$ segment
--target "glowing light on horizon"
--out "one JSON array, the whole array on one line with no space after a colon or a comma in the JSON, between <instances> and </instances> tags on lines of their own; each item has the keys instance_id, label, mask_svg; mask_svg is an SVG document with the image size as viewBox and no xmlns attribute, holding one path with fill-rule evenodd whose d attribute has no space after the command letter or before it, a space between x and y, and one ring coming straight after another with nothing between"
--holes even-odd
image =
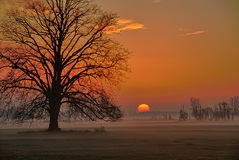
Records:
<instances>
[{"instance_id":1,"label":"glowing light on horizon","mask_svg":"<svg viewBox=\"0 0 239 160\"><path fill-rule=\"evenodd\" d=\"M149 112L150 111L150 107L146 104L141 104L139 105L137 110L139 111L137 112Z\"/></svg>"}]
</instances>

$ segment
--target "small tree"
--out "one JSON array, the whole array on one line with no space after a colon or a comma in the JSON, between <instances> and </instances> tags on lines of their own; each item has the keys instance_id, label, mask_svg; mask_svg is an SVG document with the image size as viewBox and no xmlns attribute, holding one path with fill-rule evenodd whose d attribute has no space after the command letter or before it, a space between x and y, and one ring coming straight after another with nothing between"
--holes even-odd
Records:
<instances>
[{"instance_id":1,"label":"small tree","mask_svg":"<svg viewBox=\"0 0 239 160\"><path fill-rule=\"evenodd\" d=\"M129 51L112 39L109 34L112 30L117 28L117 16L111 13L102 11L98 6L93 4L87 0L23 0L8 12L9 17L4 20L1 25L1 31L2 37L0 52L0 70L2 74L0 78L1 106L2 107L1 116L4 119L12 118L20 122L30 119L40 119L49 117L50 121L48 131L59 131L58 120L60 113L69 118L80 116L94 120L99 119L109 121L115 121L122 117L122 113L119 107L115 105L111 94L109 94L112 86L117 86L124 76L129 70L127 63L129 56Z\"/></svg>"},{"instance_id":2,"label":"small tree","mask_svg":"<svg viewBox=\"0 0 239 160\"><path fill-rule=\"evenodd\" d=\"M201 103L199 98L197 98L191 97L190 100L192 112L192 116L196 118L197 120L201 120Z\"/></svg>"},{"instance_id":3,"label":"small tree","mask_svg":"<svg viewBox=\"0 0 239 160\"><path fill-rule=\"evenodd\" d=\"M239 115L239 97L237 96L230 98L230 106L232 107L233 111L233 112L235 115Z\"/></svg>"}]
</instances>

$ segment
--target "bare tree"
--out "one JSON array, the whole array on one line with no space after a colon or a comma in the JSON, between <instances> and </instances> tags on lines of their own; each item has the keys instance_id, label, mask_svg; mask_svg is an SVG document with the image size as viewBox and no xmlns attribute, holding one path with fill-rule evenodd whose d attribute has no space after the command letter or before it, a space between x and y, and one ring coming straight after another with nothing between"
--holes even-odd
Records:
<instances>
[{"instance_id":1,"label":"bare tree","mask_svg":"<svg viewBox=\"0 0 239 160\"><path fill-rule=\"evenodd\" d=\"M184 110L184 106L182 106L179 112L179 120L181 120L185 121L189 119L189 117L188 113Z\"/></svg>"},{"instance_id":2,"label":"bare tree","mask_svg":"<svg viewBox=\"0 0 239 160\"><path fill-rule=\"evenodd\" d=\"M80 116L94 120L99 119L109 121L115 121L122 117L122 113L119 106L115 105L111 92L113 86L117 86L124 76L129 70L128 65L129 51L117 42L113 40L110 34L112 30L117 28L117 16L109 12L102 11L98 6L87 0L23 0L10 10L6 19L1 23L1 29L0 68L1 75L0 80L1 102L2 111L0 116L4 119L12 118L22 122L25 120L47 118L48 116L50 121L48 131L55 131L60 130L58 124L58 118L61 113L69 118Z\"/></svg>"},{"instance_id":3,"label":"bare tree","mask_svg":"<svg viewBox=\"0 0 239 160\"><path fill-rule=\"evenodd\" d=\"M238 116L239 114L239 97L237 96L233 97L231 97L230 100L230 104L233 110L233 113Z\"/></svg>"},{"instance_id":4,"label":"bare tree","mask_svg":"<svg viewBox=\"0 0 239 160\"><path fill-rule=\"evenodd\" d=\"M196 120L201 120L201 103L199 98L197 98L191 97L190 100L192 112L192 116L196 118Z\"/></svg>"},{"instance_id":5,"label":"bare tree","mask_svg":"<svg viewBox=\"0 0 239 160\"><path fill-rule=\"evenodd\" d=\"M218 103L219 111L219 118L222 120L229 120L230 118L231 113L231 109L229 104L227 102L223 101L224 102L220 102Z\"/></svg>"}]
</instances>

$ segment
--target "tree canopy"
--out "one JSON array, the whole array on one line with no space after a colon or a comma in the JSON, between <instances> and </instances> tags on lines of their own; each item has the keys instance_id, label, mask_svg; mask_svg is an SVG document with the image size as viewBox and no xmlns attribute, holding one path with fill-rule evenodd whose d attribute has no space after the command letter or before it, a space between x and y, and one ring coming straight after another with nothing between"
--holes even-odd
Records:
<instances>
[{"instance_id":1,"label":"tree canopy","mask_svg":"<svg viewBox=\"0 0 239 160\"><path fill-rule=\"evenodd\" d=\"M119 106L115 104L113 97L111 93L112 87L117 86L123 79L129 70L128 61L130 52L119 43L113 39L111 35L117 27L117 15L110 12L103 11L99 7L88 0L22 0L15 6L13 6L1 24L0 57L0 73L1 71L0 83L1 115L2 119L14 119L20 122L31 119L49 119L50 122L48 130L59 130L58 121L59 116L70 118L80 117L95 120L99 119L109 121L115 121L122 117L122 112Z\"/></svg>"}]
</instances>

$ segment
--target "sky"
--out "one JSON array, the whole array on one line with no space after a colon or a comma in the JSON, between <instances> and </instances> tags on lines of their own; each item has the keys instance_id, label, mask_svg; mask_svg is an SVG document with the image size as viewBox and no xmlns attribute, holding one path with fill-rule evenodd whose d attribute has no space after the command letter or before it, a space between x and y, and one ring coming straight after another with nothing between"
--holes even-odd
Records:
<instances>
[{"instance_id":1,"label":"sky","mask_svg":"<svg viewBox=\"0 0 239 160\"><path fill-rule=\"evenodd\" d=\"M171 110L178 109L183 105L189 108L190 102L190 97L200 98L202 105L212 107L219 102L224 101L229 101L230 97L239 96L239 0L96 0L99 5L104 9L117 13L123 22L123 28L117 38L121 43L133 53L129 63L132 71L128 76L129 77L122 85L120 90L117 94L116 101L125 108L129 110L135 110L139 104L144 103L148 104L152 110Z\"/></svg>"},{"instance_id":2,"label":"sky","mask_svg":"<svg viewBox=\"0 0 239 160\"><path fill-rule=\"evenodd\" d=\"M190 97L200 98L203 106L212 106L221 101L228 101L230 97L239 96L239 0L95 0L96 3L100 5L102 9L117 13L120 18L118 22L121 26L121 30L115 38L131 51L132 55L129 64L132 71L116 93L115 101L125 110L129 110L136 111L138 106L143 103L148 104L153 111L172 110L179 110L182 105L189 108L189 101ZM9 0L0 0L0 17Z\"/></svg>"}]
</instances>

